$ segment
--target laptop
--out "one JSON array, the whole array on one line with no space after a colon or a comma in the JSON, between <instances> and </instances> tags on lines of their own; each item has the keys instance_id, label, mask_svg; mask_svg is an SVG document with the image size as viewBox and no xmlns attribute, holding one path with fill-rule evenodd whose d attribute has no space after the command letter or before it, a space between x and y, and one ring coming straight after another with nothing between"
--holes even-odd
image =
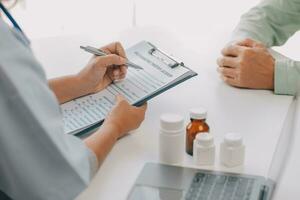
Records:
<instances>
[{"instance_id":1,"label":"laptop","mask_svg":"<svg viewBox=\"0 0 300 200\"><path fill-rule=\"evenodd\" d=\"M166 165L157 163L146 163L130 192L127 198L129 200L268 200L272 198L272 193L274 192L276 183L280 178L284 164L288 156L286 156L293 136L294 122L294 118L296 111L296 99L290 105L285 119L283 125L280 135L267 177L251 175L240 174L212 171Z\"/></svg>"}]
</instances>

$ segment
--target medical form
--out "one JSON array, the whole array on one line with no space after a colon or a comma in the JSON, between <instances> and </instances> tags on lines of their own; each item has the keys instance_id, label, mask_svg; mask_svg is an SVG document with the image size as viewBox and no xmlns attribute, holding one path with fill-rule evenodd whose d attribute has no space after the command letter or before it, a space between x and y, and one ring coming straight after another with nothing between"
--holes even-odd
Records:
<instances>
[{"instance_id":1,"label":"medical form","mask_svg":"<svg viewBox=\"0 0 300 200\"><path fill-rule=\"evenodd\" d=\"M152 52L154 47L150 42L143 41L126 50L128 59L140 66L142 66L143 70L128 68L128 72L126 78L123 80L114 82L103 90L97 93L79 98L63 104L61 106L63 117L64 129L65 133L72 134L76 134L94 125L103 121L114 105L116 95L120 94L128 100L133 105L139 105L162 92L197 74L188 68L182 65L179 65L173 68L171 67L165 62L150 53Z\"/></svg>"}]
</instances>

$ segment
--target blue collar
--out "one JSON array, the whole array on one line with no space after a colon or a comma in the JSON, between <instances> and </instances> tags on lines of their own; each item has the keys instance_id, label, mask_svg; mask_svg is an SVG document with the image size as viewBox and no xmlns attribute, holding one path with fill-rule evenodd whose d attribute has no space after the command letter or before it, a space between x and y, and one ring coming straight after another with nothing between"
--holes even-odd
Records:
<instances>
[{"instance_id":1,"label":"blue collar","mask_svg":"<svg viewBox=\"0 0 300 200\"><path fill-rule=\"evenodd\" d=\"M5 7L0 1L0 10L4 11L3 12L13 25L15 29L16 29L23 35L25 40L29 43L30 43L30 41L26 35L16 21Z\"/></svg>"}]
</instances>

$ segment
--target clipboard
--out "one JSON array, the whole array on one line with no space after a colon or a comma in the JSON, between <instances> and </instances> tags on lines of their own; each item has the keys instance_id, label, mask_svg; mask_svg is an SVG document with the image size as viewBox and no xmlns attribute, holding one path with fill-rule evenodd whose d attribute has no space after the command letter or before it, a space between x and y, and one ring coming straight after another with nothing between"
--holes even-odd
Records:
<instances>
[{"instance_id":1,"label":"clipboard","mask_svg":"<svg viewBox=\"0 0 300 200\"><path fill-rule=\"evenodd\" d=\"M189 68L185 66L183 62L179 61L175 58L169 55L163 51L161 50L151 43L146 41L143 41L130 48L126 51L129 59L134 60L132 57L140 52L148 52L148 56L156 59L160 61L162 63L160 64L168 65L170 68L183 67L189 70L189 71L175 80L171 82L165 86L160 88L160 89L153 93L148 95L148 96L133 105L138 106L142 105L149 100L170 89L183 82L193 77L198 75L198 74Z\"/></svg>"},{"instance_id":2,"label":"clipboard","mask_svg":"<svg viewBox=\"0 0 300 200\"><path fill-rule=\"evenodd\" d=\"M134 62L139 60L137 59L142 59L146 62L150 63L154 66L159 70L163 70L159 66L167 67L173 70L179 70L176 68L182 68L186 69L186 72L178 77L174 80L168 83L156 90L150 93L132 104L132 105L137 106L141 106L141 105L162 93L189 79L197 75L197 73L185 66L184 62L180 61L177 59L169 55L151 43L147 41L142 41L137 44L133 46L126 50L126 52L128 59ZM80 137L85 137L89 135L95 131L101 126L104 121L104 119L84 129L77 132L71 133L74 135ZM145 66L139 65L143 68ZM166 71L162 73L167 73Z\"/></svg>"}]
</instances>

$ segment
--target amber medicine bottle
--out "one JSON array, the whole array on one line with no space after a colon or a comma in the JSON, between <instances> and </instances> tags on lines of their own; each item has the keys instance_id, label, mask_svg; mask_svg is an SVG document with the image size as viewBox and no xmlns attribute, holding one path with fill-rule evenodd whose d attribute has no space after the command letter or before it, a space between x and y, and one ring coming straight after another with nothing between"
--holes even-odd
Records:
<instances>
[{"instance_id":1,"label":"amber medicine bottle","mask_svg":"<svg viewBox=\"0 0 300 200\"><path fill-rule=\"evenodd\" d=\"M195 140L197 134L206 133L210 132L209 131L209 127L207 123L206 122L207 113L206 109L202 108L194 108L190 110L190 123L187 125L186 130L186 151L189 155L193 155L193 146L194 138Z\"/></svg>"}]
</instances>

